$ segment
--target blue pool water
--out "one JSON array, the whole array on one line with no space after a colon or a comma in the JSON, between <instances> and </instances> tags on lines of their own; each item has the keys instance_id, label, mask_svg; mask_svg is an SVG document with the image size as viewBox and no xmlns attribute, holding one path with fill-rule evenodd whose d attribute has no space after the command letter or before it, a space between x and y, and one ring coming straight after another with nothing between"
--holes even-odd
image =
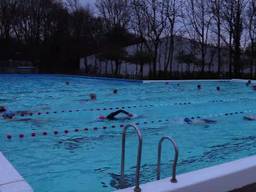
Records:
<instances>
[{"instance_id":1,"label":"blue pool water","mask_svg":"<svg viewBox=\"0 0 256 192\"><path fill-rule=\"evenodd\" d=\"M142 172L141 183L156 180L156 169L157 147L159 139L163 136L170 136L174 138L179 146L180 154L177 172L182 173L222 163L255 154L256 148L256 121L243 121L243 116L247 114L256 114L256 92L243 83L225 82L220 81L214 82L199 82L171 83L167 84L161 83L146 84L120 81L111 81L64 76L44 75L0 75L0 105L6 105L11 111L27 110L33 112L32 116L20 116L11 121L0 118L0 149L4 154L31 185L36 192L103 192L112 191L118 188L118 175L120 171L121 127L129 123L137 123L141 129L143 136ZM127 137L126 176L129 185L133 185L135 169L137 138L133 132L129 132ZM95 120L101 115L105 115L123 106L126 110L141 117L136 119L116 121L111 122L107 121L100 122ZM168 143L163 149L162 168L162 177L170 176L171 165L173 153ZM196 117L215 119L218 123L207 126L201 125L189 125L182 122L185 117ZM97 100L93 102L87 101L89 93L97 93ZM197 83L202 85L202 90L196 90ZM118 95L112 94L112 89L118 89ZM220 86L221 91L216 91L216 86ZM67 80L70 84L66 85Z\"/></svg>"}]
</instances>

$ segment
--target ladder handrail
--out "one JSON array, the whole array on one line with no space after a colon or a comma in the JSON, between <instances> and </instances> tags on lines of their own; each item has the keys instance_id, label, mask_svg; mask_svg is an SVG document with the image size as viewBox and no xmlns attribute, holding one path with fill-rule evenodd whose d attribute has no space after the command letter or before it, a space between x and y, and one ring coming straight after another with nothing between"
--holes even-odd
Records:
<instances>
[{"instance_id":1,"label":"ladder handrail","mask_svg":"<svg viewBox=\"0 0 256 192\"><path fill-rule=\"evenodd\" d=\"M140 129L134 125L130 124L123 128L122 137L122 147L121 164L121 183L122 183L124 179L124 175L125 159L125 153L126 135L127 129L131 127L132 128L134 128L138 136L138 142L137 159L136 171L135 186L134 191L137 192L141 192L141 188L139 187L140 181L140 170L141 164L142 146L142 135Z\"/></svg>"},{"instance_id":2,"label":"ladder handrail","mask_svg":"<svg viewBox=\"0 0 256 192\"><path fill-rule=\"evenodd\" d=\"M160 170L161 158L162 148L162 144L164 140L167 140L171 142L173 146L175 151L174 162L172 168L172 177L170 181L173 183L177 183L176 174L176 170L178 158L179 152L176 142L170 137L166 136L161 138L158 144L158 151L157 168L157 180L160 180Z\"/></svg>"}]
</instances>

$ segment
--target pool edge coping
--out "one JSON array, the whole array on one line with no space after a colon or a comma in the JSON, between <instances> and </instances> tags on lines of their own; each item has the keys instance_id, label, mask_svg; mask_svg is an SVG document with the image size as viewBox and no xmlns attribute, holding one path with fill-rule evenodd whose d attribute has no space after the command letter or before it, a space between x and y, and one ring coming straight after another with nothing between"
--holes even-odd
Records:
<instances>
[{"instance_id":1,"label":"pool edge coping","mask_svg":"<svg viewBox=\"0 0 256 192\"><path fill-rule=\"evenodd\" d=\"M20 174L8 160L1 151L0 153L0 168L1 172L0 177L0 192L33 192L33 190L32 188Z\"/></svg>"},{"instance_id":2,"label":"pool edge coping","mask_svg":"<svg viewBox=\"0 0 256 192\"><path fill-rule=\"evenodd\" d=\"M204 82L246 82L250 79L239 79L235 78L227 79L187 79L183 80L178 79L170 80L146 80L130 79L114 77L109 77L93 76L77 74L58 74L60 73L53 74L49 73L31 74L14 74L10 73L13 75L53 75L67 77L79 78L90 79L102 80L117 81L129 82L136 83L140 83L144 84L151 83L163 83L168 82L172 83L179 82L195 82L199 81ZM251 79L252 83L256 83L256 80ZM9 73L3 73L5 75ZM1 72L0 74L1 76Z\"/></svg>"},{"instance_id":3,"label":"pool edge coping","mask_svg":"<svg viewBox=\"0 0 256 192\"><path fill-rule=\"evenodd\" d=\"M150 191L159 192L189 192L196 191L219 192L225 192L230 191L244 187L251 184L256 183L256 155L248 157L217 165L201 169L178 175L177 177L178 183L170 183L170 177L156 181L149 182L141 185L140 186L143 192L152 192ZM117 192L133 192L133 187L125 189L115 191Z\"/></svg>"},{"instance_id":4,"label":"pool edge coping","mask_svg":"<svg viewBox=\"0 0 256 192\"><path fill-rule=\"evenodd\" d=\"M67 74L41 74L44 75L54 75L68 77L82 78L87 79L105 80L114 81L130 82L133 83L143 83L143 80L129 79L124 78L110 77L93 76L83 75L79 75L73 74L75 75L69 74L71 75Z\"/></svg>"},{"instance_id":5,"label":"pool edge coping","mask_svg":"<svg viewBox=\"0 0 256 192\"><path fill-rule=\"evenodd\" d=\"M185 80L142 80L143 84L152 83L166 83L166 82L170 83L174 83L191 82L246 82L250 79L187 79ZM254 83L256 83L256 80L250 80Z\"/></svg>"}]
</instances>

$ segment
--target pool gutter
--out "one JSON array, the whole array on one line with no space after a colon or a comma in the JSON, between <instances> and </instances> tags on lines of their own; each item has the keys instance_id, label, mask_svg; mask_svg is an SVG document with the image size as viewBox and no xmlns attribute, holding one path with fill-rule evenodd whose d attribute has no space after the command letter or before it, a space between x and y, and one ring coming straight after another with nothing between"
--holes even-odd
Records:
<instances>
[{"instance_id":1,"label":"pool gutter","mask_svg":"<svg viewBox=\"0 0 256 192\"><path fill-rule=\"evenodd\" d=\"M233 81L230 79L190 79L186 80L143 80L144 85L146 83L163 83L167 82L172 83L177 83L190 82L194 82L198 81L203 82L228 82Z\"/></svg>"},{"instance_id":2,"label":"pool gutter","mask_svg":"<svg viewBox=\"0 0 256 192\"><path fill-rule=\"evenodd\" d=\"M33 192L33 190L30 186L24 179L10 163L4 156L0 151L0 192Z\"/></svg>"},{"instance_id":3,"label":"pool gutter","mask_svg":"<svg viewBox=\"0 0 256 192\"><path fill-rule=\"evenodd\" d=\"M179 175L177 177L178 183L171 183L169 178L164 179L157 181L147 183L140 186L143 192L207 192L226 192L241 188L251 184L256 183L256 155L253 156L230 162L222 164L207 168L202 169ZM128 189L119 190L116 192L133 192L133 188L126 188Z\"/></svg>"},{"instance_id":4,"label":"pool gutter","mask_svg":"<svg viewBox=\"0 0 256 192\"><path fill-rule=\"evenodd\" d=\"M62 77L70 77L77 78L92 79L101 80L116 81L126 82L137 83L143 83L143 80L130 79L120 78L110 77L96 76L80 75L76 75L60 74L55 74ZM48 75L50 74L45 74Z\"/></svg>"}]
</instances>

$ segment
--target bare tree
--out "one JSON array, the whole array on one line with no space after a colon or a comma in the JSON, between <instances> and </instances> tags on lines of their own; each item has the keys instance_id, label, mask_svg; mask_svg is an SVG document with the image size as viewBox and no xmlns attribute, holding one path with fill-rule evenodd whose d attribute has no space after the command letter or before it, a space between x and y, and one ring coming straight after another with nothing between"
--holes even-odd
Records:
<instances>
[{"instance_id":1,"label":"bare tree","mask_svg":"<svg viewBox=\"0 0 256 192\"><path fill-rule=\"evenodd\" d=\"M10 39L10 36L12 32L12 26L14 19L14 17L17 5L17 0L1 0L0 3L0 37L1 37L7 41L11 40Z\"/></svg>"},{"instance_id":2,"label":"bare tree","mask_svg":"<svg viewBox=\"0 0 256 192\"><path fill-rule=\"evenodd\" d=\"M215 26L216 30L214 30L214 32L217 36L217 54L218 70L218 74L220 74L221 70L222 63L221 58L221 41L222 23L222 10L223 0L211 0L211 5L210 3L211 9L211 11L213 15Z\"/></svg>"},{"instance_id":3,"label":"bare tree","mask_svg":"<svg viewBox=\"0 0 256 192\"><path fill-rule=\"evenodd\" d=\"M224 0L223 3L223 18L225 29L228 35L228 38L226 38L226 35L223 35L223 38L222 38L229 48L229 72L231 77L232 75L232 68L233 68L235 76L239 76L240 75L241 65L241 38L243 33L244 27L244 15L246 4L246 0L235 0L237 1L229 0Z\"/></svg>"},{"instance_id":4,"label":"bare tree","mask_svg":"<svg viewBox=\"0 0 256 192\"><path fill-rule=\"evenodd\" d=\"M164 32L165 32L166 40L165 38L166 43L165 48L164 69L165 73L168 69L169 67L170 75L172 72L173 63L174 55L174 44L175 36L178 30L176 29L178 28L177 26L178 20L181 15L180 13L181 11L182 1L176 0L164 0L163 3L164 8L164 12L166 19L166 26Z\"/></svg>"},{"instance_id":5,"label":"bare tree","mask_svg":"<svg viewBox=\"0 0 256 192\"><path fill-rule=\"evenodd\" d=\"M148 50L148 52L151 52L153 56L152 67L151 71L153 72L153 76L156 77L157 73L157 65L160 66L160 64L158 60L159 48L164 29L165 29L166 25L166 17L164 13L164 9L165 7L163 1L151 0L133 0L133 6L135 13L134 13L136 20L136 29L145 40L145 45Z\"/></svg>"},{"instance_id":6,"label":"bare tree","mask_svg":"<svg viewBox=\"0 0 256 192\"><path fill-rule=\"evenodd\" d=\"M234 1L230 0L224 0L223 3L223 12L222 19L224 24L224 28L225 32L222 35L222 39L228 47L229 49L229 75L231 78L232 74L233 56L233 48L232 43L234 32L234 26L233 22L234 12Z\"/></svg>"},{"instance_id":7,"label":"bare tree","mask_svg":"<svg viewBox=\"0 0 256 192\"><path fill-rule=\"evenodd\" d=\"M209 34L209 30L212 18L210 14L209 15L210 12L207 0L189 0L186 2L185 13L185 26L190 37L191 38L195 40L199 43L201 55L200 60L201 58L201 72L204 72L206 63L207 46Z\"/></svg>"},{"instance_id":8,"label":"bare tree","mask_svg":"<svg viewBox=\"0 0 256 192\"><path fill-rule=\"evenodd\" d=\"M245 7L246 5L246 1L244 0L238 0L236 1L235 2L235 8L234 13L235 11L234 20L234 37L233 41L234 47L234 72L236 76L239 76L241 71L241 39L244 27L244 22L243 20Z\"/></svg>"},{"instance_id":9,"label":"bare tree","mask_svg":"<svg viewBox=\"0 0 256 192\"><path fill-rule=\"evenodd\" d=\"M111 27L117 25L123 28L127 28L129 21L130 18L129 15L130 0L97 0L95 5L98 10L99 14L105 19L106 25Z\"/></svg>"},{"instance_id":10,"label":"bare tree","mask_svg":"<svg viewBox=\"0 0 256 192\"><path fill-rule=\"evenodd\" d=\"M131 3L131 12L130 14L131 18L131 22L129 23L129 27L132 32L139 38L139 43L136 47L136 51L134 55L136 55L136 53L144 53L146 48L146 51L150 52L151 50L151 48L148 41L147 42L146 37L147 29L146 31L147 22L145 19L143 11L142 12L144 3L143 1L136 0L132 0ZM138 67L139 64L140 69L142 72L143 74L143 67L140 63L136 61L136 71ZM149 68L151 69L151 62L152 64L151 60L148 64Z\"/></svg>"},{"instance_id":11,"label":"bare tree","mask_svg":"<svg viewBox=\"0 0 256 192\"><path fill-rule=\"evenodd\" d=\"M79 0L65 0L65 4L67 8L68 7L72 13L73 12L74 12L80 9L81 9L81 5Z\"/></svg>"},{"instance_id":12,"label":"bare tree","mask_svg":"<svg viewBox=\"0 0 256 192\"><path fill-rule=\"evenodd\" d=\"M253 68L255 64L255 55L254 55L256 51L255 49L256 43L256 1L252 0L250 0L248 4L247 11L247 29L250 41L250 69L251 77L253 77Z\"/></svg>"}]
</instances>

